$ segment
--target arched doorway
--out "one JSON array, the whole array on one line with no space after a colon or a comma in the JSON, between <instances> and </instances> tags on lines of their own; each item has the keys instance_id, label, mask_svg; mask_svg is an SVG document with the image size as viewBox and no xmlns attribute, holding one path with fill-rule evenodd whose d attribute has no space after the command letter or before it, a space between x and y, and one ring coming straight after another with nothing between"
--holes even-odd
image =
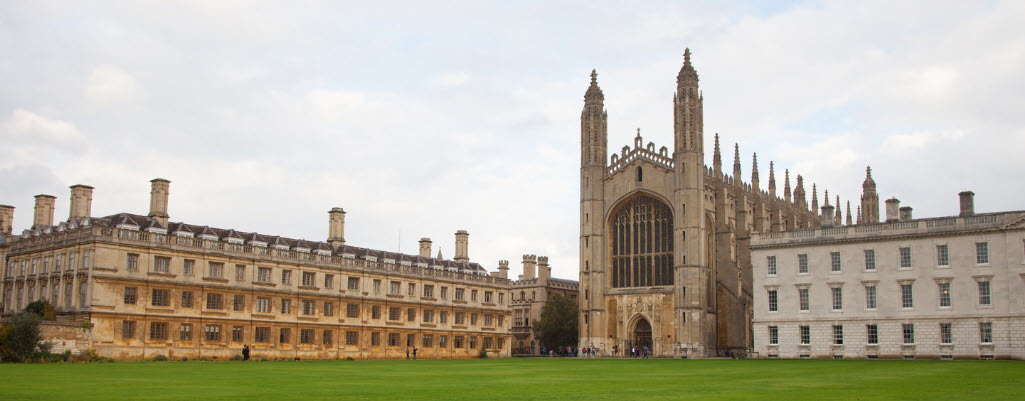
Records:
<instances>
[{"instance_id":1,"label":"arched doorway","mask_svg":"<svg viewBox=\"0 0 1025 401\"><path fill-rule=\"evenodd\" d=\"M637 323L634 330L634 345L639 348L648 347L649 350L652 350L652 328L650 324L647 320L642 318Z\"/></svg>"}]
</instances>

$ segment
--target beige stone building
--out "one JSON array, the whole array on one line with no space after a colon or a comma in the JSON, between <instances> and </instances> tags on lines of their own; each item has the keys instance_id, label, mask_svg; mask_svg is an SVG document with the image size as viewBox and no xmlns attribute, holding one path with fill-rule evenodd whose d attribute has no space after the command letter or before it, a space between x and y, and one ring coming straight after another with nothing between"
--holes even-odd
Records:
<instances>
[{"instance_id":1,"label":"beige stone building","mask_svg":"<svg viewBox=\"0 0 1025 401\"><path fill-rule=\"evenodd\" d=\"M960 214L955 216L913 220L910 207L900 208L896 198L886 201L886 221L880 223L875 184L870 175L866 179L861 214L857 224L837 222L830 204L822 207L822 227L788 232L753 234L751 245L754 270L754 347L759 357L802 358L955 358L978 359L1002 358L1025 359L1025 211L974 214L972 192L962 192Z\"/></svg>"},{"instance_id":2,"label":"beige stone building","mask_svg":"<svg viewBox=\"0 0 1025 401\"><path fill-rule=\"evenodd\" d=\"M431 258L431 240L421 239L419 256L348 246L344 234L345 213L341 208L330 209L328 241L309 241L170 221L168 213L169 180L152 180L150 212L146 216L124 213L103 217L90 216L93 188L81 185L71 187L71 210L68 220L54 224L54 196L37 195L33 227L11 236L12 207L0 205L0 259L2 266L2 312L11 315L33 300L46 299L56 306L64 331L90 322L69 338L56 338L58 348L95 349L102 355L116 358L185 357L227 358L238 354L243 344L250 344L255 358L405 358L407 349L417 348L421 358L472 358L484 350L493 357L510 355L511 284L503 275L489 275L482 266L468 260L468 232L457 231L454 260Z\"/></svg>"},{"instance_id":3,"label":"beige stone building","mask_svg":"<svg viewBox=\"0 0 1025 401\"><path fill-rule=\"evenodd\" d=\"M700 357L747 351L751 348L752 284L750 253L747 247L752 232L776 232L819 225L815 195L809 208L801 175L796 178L796 188L791 192L789 172L785 171L782 197L777 191L774 168L770 162L767 190L761 190L756 156L753 160L750 183L742 182L739 148L735 147L732 175L724 171L717 136L714 145L713 166L704 166L703 99L688 49L677 77L673 102L674 141L672 149L644 143L639 130L633 144L608 157L606 113L603 94L593 70L581 113L580 240L580 346L597 348L605 355L614 347L647 346L657 356Z\"/></svg>"},{"instance_id":4,"label":"beige stone building","mask_svg":"<svg viewBox=\"0 0 1025 401\"><path fill-rule=\"evenodd\" d=\"M513 325L511 330L513 339L512 352L516 354L536 354L540 353L542 345L535 340L533 329L533 323L539 319L543 308L551 293L557 293L577 299L579 283L575 281L551 277L551 269L546 256L523 255L523 272L512 284L512 297ZM500 270L508 268L508 261L500 261Z\"/></svg>"}]
</instances>

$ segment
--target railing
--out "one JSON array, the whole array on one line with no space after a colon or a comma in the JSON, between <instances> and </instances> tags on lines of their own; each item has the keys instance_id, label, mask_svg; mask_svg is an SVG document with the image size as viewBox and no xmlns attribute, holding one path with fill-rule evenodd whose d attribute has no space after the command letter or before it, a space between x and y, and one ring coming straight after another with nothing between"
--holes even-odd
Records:
<instances>
[{"instance_id":1,"label":"railing","mask_svg":"<svg viewBox=\"0 0 1025 401\"><path fill-rule=\"evenodd\" d=\"M978 226L988 225L994 228L998 227L1002 216L1007 216L1004 221L1016 220L1022 217L1021 213L1007 212L1008 213L976 216L955 217L874 224L868 224L849 226L823 227L782 232L753 233L753 238L757 241L798 239L852 235L856 237L864 235L883 234L903 234L911 232L927 233L932 232L948 232L962 227L985 228Z\"/></svg>"}]
</instances>

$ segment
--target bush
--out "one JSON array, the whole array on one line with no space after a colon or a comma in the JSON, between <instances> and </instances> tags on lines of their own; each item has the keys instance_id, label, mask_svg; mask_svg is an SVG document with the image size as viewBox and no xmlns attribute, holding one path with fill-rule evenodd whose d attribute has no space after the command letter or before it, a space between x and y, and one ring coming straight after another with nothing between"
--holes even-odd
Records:
<instances>
[{"instance_id":1,"label":"bush","mask_svg":"<svg viewBox=\"0 0 1025 401\"><path fill-rule=\"evenodd\" d=\"M33 313L39 316L44 320L52 321L56 319L56 309L47 301L42 299L29 303L23 311Z\"/></svg>"},{"instance_id":2,"label":"bush","mask_svg":"<svg viewBox=\"0 0 1025 401\"><path fill-rule=\"evenodd\" d=\"M349 356L344 359L348 361L353 361L354 359L353 357Z\"/></svg>"},{"instance_id":3,"label":"bush","mask_svg":"<svg viewBox=\"0 0 1025 401\"><path fill-rule=\"evenodd\" d=\"M170 360L165 356L163 355L158 355L154 357L153 356L152 361L157 362L165 362Z\"/></svg>"},{"instance_id":4,"label":"bush","mask_svg":"<svg viewBox=\"0 0 1025 401\"><path fill-rule=\"evenodd\" d=\"M482 348L481 350L480 348L479 357L481 359L488 359L488 355L486 350Z\"/></svg>"},{"instance_id":5,"label":"bush","mask_svg":"<svg viewBox=\"0 0 1025 401\"><path fill-rule=\"evenodd\" d=\"M243 359L242 356L238 355L234 355L229 359L232 361L240 361Z\"/></svg>"},{"instance_id":6,"label":"bush","mask_svg":"<svg viewBox=\"0 0 1025 401\"><path fill-rule=\"evenodd\" d=\"M0 352L4 356L6 361L21 362L26 362L32 360L39 348L41 337L39 325L41 319L40 315L30 312L21 312L9 318L4 327L0 332Z\"/></svg>"}]
</instances>

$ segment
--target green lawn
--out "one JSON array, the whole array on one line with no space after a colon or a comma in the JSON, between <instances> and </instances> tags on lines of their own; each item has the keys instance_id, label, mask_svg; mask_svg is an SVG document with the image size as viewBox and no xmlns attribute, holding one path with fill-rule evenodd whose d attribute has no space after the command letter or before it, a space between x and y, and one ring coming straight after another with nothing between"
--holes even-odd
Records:
<instances>
[{"instance_id":1,"label":"green lawn","mask_svg":"<svg viewBox=\"0 0 1025 401\"><path fill-rule=\"evenodd\" d=\"M86 364L0 364L0 399L230 399L469 399L617 400L704 399L929 399L1025 399L1025 362L1005 361L728 360L626 360L494 359L486 360L344 361L210 362L129 362Z\"/></svg>"}]
</instances>

